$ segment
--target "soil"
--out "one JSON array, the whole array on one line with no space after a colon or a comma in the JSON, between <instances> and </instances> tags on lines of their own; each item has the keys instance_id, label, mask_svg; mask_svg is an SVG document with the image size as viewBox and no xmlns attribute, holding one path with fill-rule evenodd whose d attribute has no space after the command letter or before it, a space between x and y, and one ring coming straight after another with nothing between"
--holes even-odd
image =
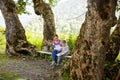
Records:
<instances>
[{"instance_id":1,"label":"soil","mask_svg":"<svg viewBox=\"0 0 120 80\"><path fill-rule=\"evenodd\" d=\"M17 59L13 59L6 63L1 66L0 67L0 71L9 71L17 73L23 78L18 80L61 80L59 74L61 67L59 66L54 67L56 68L51 67L50 63L51 65L51 62L50 61L42 60L31 58L22 58Z\"/></svg>"}]
</instances>

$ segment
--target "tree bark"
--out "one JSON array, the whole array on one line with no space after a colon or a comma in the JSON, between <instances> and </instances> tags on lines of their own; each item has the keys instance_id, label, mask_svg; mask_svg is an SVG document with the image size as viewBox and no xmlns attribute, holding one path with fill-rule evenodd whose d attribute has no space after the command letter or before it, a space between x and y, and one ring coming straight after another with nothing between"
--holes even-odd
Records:
<instances>
[{"instance_id":1,"label":"tree bark","mask_svg":"<svg viewBox=\"0 0 120 80\"><path fill-rule=\"evenodd\" d=\"M1 4L0 8L2 12L5 22L6 26L6 53L8 56L17 55L21 53L29 54L33 54L35 51L35 46L29 43L26 38L25 33L25 31L21 23L20 22L19 17L18 19L18 14L17 10L18 12L15 2L12 0L0 0L0 6Z\"/></svg>"},{"instance_id":2,"label":"tree bark","mask_svg":"<svg viewBox=\"0 0 120 80\"><path fill-rule=\"evenodd\" d=\"M120 19L119 17L116 28L115 29L110 38L110 43L109 48L111 49L109 49L107 54L106 55L106 59L107 61L111 61L114 62L119 53L120 49Z\"/></svg>"},{"instance_id":3,"label":"tree bark","mask_svg":"<svg viewBox=\"0 0 120 80\"><path fill-rule=\"evenodd\" d=\"M117 24L117 25L110 38L110 43L108 47L109 48L107 53L106 55L106 59L107 63L108 61L112 64L105 66L104 72L105 70L105 77L106 77L112 80L120 80L120 70L119 66L120 66L119 62L115 61L115 60L119 53L120 49L120 19L119 17Z\"/></svg>"},{"instance_id":4,"label":"tree bark","mask_svg":"<svg viewBox=\"0 0 120 80\"><path fill-rule=\"evenodd\" d=\"M63 74L68 71L69 73L70 71L70 80L103 80L104 74L104 65L105 55L109 48L108 47L110 40L109 42L110 35L110 31L111 27L115 25L116 23L115 11L116 9L117 0L89 0L87 1L88 5L88 7L87 5L88 11L86 13L86 17L84 22L81 28L80 33L75 43L74 49L73 50L73 54L71 60L65 66L62 72L63 72Z\"/></svg>"},{"instance_id":5,"label":"tree bark","mask_svg":"<svg viewBox=\"0 0 120 80\"><path fill-rule=\"evenodd\" d=\"M46 3L42 0L33 0L35 13L38 15L42 15L42 16L44 20L44 28L43 35L44 37L42 45L42 50L46 51L50 51L52 47L51 46L52 40L53 42L53 37L56 32L55 28L54 15L51 8L49 4Z\"/></svg>"}]
</instances>

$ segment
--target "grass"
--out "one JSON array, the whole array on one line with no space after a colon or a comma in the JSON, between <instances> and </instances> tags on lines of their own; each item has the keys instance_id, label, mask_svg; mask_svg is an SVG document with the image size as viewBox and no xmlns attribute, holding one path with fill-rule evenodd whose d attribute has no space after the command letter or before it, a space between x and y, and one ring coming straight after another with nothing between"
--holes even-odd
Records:
<instances>
[{"instance_id":1,"label":"grass","mask_svg":"<svg viewBox=\"0 0 120 80\"><path fill-rule=\"evenodd\" d=\"M0 66L1 66L6 63L10 61L10 59L9 58L5 56L6 55L2 53L2 55L0 52Z\"/></svg>"},{"instance_id":2,"label":"grass","mask_svg":"<svg viewBox=\"0 0 120 80\"><path fill-rule=\"evenodd\" d=\"M16 80L20 78L21 78L20 75L14 72L12 72L6 69L5 71L0 71L0 80ZM6 57L4 53L0 53L0 66L4 66L4 64L5 64L11 61L13 59ZM4 67L4 68L5 68L6 67Z\"/></svg>"},{"instance_id":3,"label":"grass","mask_svg":"<svg viewBox=\"0 0 120 80\"><path fill-rule=\"evenodd\" d=\"M19 74L13 72L7 71L3 72L0 72L0 80L17 80L21 78Z\"/></svg>"},{"instance_id":4,"label":"grass","mask_svg":"<svg viewBox=\"0 0 120 80\"><path fill-rule=\"evenodd\" d=\"M70 73L66 72L65 73L64 72L62 76L63 80L69 80L70 78Z\"/></svg>"}]
</instances>

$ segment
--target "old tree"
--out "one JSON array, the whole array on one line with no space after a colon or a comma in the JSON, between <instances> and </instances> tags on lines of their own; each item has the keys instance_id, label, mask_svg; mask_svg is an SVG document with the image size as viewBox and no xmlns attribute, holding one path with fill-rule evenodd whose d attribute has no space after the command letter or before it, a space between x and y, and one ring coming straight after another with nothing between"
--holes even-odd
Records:
<instances>
[{"instance_id":1,"label":"old tree","mask_svg":"<svg viewBox=\"0 0 120 80\"><path fill-rule=\"evenodd\" d=\"M88 11L86 13L86 17L81 29L80 32L79 36L78 36L73 50L73 54L71 60L65 66L63 70L63 75L65 72L69 72L70 78L72 80L103 80L103 79L106 75L104 71L105 70L109 71L109 69L105 69L104 66L104 64L105 60L114 62L115 59L119 52L120 46L120 18L118 21L117 26L111 36L110 33L110 29L116 24L117 20L115 16L115 12L117 3L117 0L88 0L87 2L88 4L87 9L88 7ZM6 25L6 51L7 55L16 55L22 53L24 53L33 54L36 50L35 46L29 43L26 38L25 33L25 31L18 17L18 11L16 5L13 0L0 0L0 8L4 18ZM33 0L35 12L38 15L42 15L44 22L44 37L43 44L42 48L47 45L47 48L45 49L49 50L49 44L52 40L52 38L55 33L55 29L54 16L52 11L50 5L46 3L42 0ZM120 70L118 69L117 68L118 74L110 75L109 76L114 80L115 78L114 76L118 76L116 78L116 80L119 80L120 76Z\"/></svg>"},{"instance_id":2,"label":"old tree","mask_svg":"<svg viewBox=\"0 0 120 80\"><path fill-rule=\"evenodd\" d=\"M0 8L4 18L6 26L6 54L10 56L13 55L19 55L20 53L24 54L22 53L27 53L31 55L36 51L36 49L34 45L30 44L27 40L25 35L25 31L21 23L20 22L19 18L18 17L18 12L15 2L12 0L0 0Z\"/></svg>"},{"instance_id":3,"label":"old tree","mask_svg":"<svg viewBox=\"0 0 120 80\"><path fill-rule=\"evenodd\" d=\"M42 50L46 51L50 51L52 47L51 46L51 42L52 44L54 34L56 33L55 28L54 15L51 8L49 4L46 3L42 0L33 0L35 13L38 15L41 15L43 17L44 23L44 28L43 35L44 37L42 45Z\"/></svg>"},{"instance_id":4,"label":"old tree","mask_svg":"<svg viewBox=\"0 0 120 80\"><path fill-rule=\"evenodd\" d=\"M114 61L119 52L120 46L120 24L119 20L116 28L112 35L110 37L110 29L116 24L117 20L115 16L115 12L117 3L117 0L87 0L88 6L87 5L88 10L86 13L85 20L83 24L82 25L79 36L78 36L73 50L73 54L71 60L65 66L62 72L63 74L67 72L68 72L70 76L70 80L103 80L106 74L104 74L104 64L105 60L111 61L112 60ZM115 75L110 75L112 80L115 80ZM120 77L119 74L118 77ZM117 80L119 80L118 78Z\"/></svg>"}]
</instances>

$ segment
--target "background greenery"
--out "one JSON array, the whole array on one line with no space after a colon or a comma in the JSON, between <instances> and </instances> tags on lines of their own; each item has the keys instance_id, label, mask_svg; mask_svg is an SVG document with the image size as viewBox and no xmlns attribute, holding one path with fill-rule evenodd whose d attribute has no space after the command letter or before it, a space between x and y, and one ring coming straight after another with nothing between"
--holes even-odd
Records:
<instances>
[{"instance_id":1,"label":"background greenery","mask_svg":"<svg viewBox=\"0 0 120 80\"><path fill-rule=\"evenodd\" d=\"M26 29L26 35L29 42L37 46L38 50L41 50L42 41L43 39L43 35L40 33L31 31ZM60 39L65 40L68 42L68 45L71 51L70 52L72 51L74 45L75 39L76 41L77 34L75 34L71 32L67 33L69 32L64 33L66 32L62 33L58 33L58 34L60 38ZM5 49L5 28L4 27L0 27L0 37L1 35L0 40L0 52L3 53L4 53Z\"/></svg>"},{"instance_id":2,"label":"background greenery","mask_svg":"<svg viewBox=\"0 0 120 80\"><path fill-rule=\"evenodd\" d=\"M38 32L31 31L28 29L26 29L26 35L29 42L37 46L38 50L41 50L41 48L43 37L42 33L38 33ZM66 40L70 49L70 53L72 53L72 50L76 39L78 34L73 33L72 31L69 32L65 31L67 32L64 31L62 32L58 32L58 34L60 38L60 39L65 40ZM0 27L0 54L4 54L5 52L5 28L4 27ZM118 59L120 60L120 53L117 58Z\"/></svg>"}]
</instances>

